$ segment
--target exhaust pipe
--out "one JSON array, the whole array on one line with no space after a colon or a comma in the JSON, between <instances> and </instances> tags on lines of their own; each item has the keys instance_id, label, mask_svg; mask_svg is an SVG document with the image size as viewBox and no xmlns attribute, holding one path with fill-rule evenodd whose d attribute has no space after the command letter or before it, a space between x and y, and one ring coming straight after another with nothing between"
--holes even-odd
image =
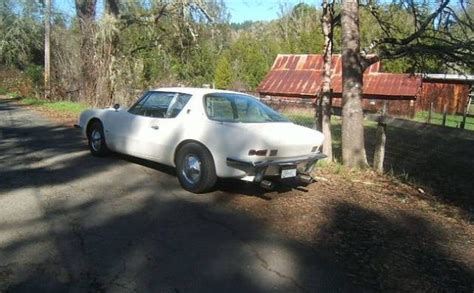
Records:
<instances>
[{"instance_id":1,"label":"exhaust pipe","mask_svg":"<svg viewBox=\"0 0 474 293\"><path fill-rule=\"evenodd\" d=\"M309 175L301 174L297 176L298 180L305 184L309 184L314 182L314 179Z\"/></svg>"},{"instance_id":2,"label":"exhaust pipe","mask_svg":"<svg viewBox=\"0 0 474 293\"><path fill-rule=\"evenodd\" d=\"M268 190L272 190L274 187L274 183L268 180L263 180L260 182L260 186L265 189Z\"/></svg>"}]
</instances>

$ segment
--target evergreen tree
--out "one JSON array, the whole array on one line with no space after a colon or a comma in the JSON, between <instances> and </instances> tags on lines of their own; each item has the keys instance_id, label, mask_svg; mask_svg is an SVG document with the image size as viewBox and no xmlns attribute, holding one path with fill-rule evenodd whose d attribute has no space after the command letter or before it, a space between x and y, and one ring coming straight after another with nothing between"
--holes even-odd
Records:
<instances>
[{"instance_id":1,"label":"evergreen tree","mask_svg":"<svg viewBox=\"0 0 474 293\"><path fill-rule=\"evenodd\" d=\"M215 87L221 89L227 89L231 86L233 79L233 77L231 65L226 55L222 55L219 59L216 66L214 81L215 83Z\"/></svg>"}]
</instances>

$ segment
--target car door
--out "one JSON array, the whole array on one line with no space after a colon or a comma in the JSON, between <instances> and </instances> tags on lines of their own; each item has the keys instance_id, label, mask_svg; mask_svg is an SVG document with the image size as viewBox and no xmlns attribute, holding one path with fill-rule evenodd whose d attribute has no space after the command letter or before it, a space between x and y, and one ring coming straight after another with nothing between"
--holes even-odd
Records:
<instances>
[{"instance_id":1,"label":"car door","mask_svg":"<svg viewBox=\"0 0 474 293\"><path fill-rule=\"evenodd\" d=\"M145 158L167 164L173 163L166 161L171 157L170 155L174 150L174 146L178 143L181 136L180 130L181 128L181 119L179 115L181 111L190 99L191 95L179 93L171 93L157 92L157 94L153 95L147 103L147 106L159 104L161 109L166 106L157 101L163 101L162 96L167 96L166 100L167 102L165 113L160 113L160 115L149 115L147 121L142 123L147 126L141 129L138 139L140 143L140 149L141 153Z\"/></svg>"},{"instance_id":2,"label":"car door","mask_svg":"<svg viewBox=\"0 0 474 293\"><path fill-rule=\"evenodd\" d=\"M163 158L167 158L172 148L173 141L176 140L179 133L176 132L177 124L176 118L181 110L190 98L190 95L171 92L150 91L138 102L126 112L119 114L117 118L111 127L111 130L115 147L119 152L164 163Z\"/></svg>"},{"instance_id":3,"label":"car door","mask_svg":"<svg viewBox=\"0 0 474 293\"><path fill-rule=\"evenodd\" d=\"M106 113L105 117L102 118L105 120L104 126L104 130L107 143L108 147L113 150L122 153L133 155L131 151L133 149L131 145L134 138L133 135L132 122L136 116L127 111L127 109L119 109L116 111L110 111Z\"/></svg>"}]
</instances>

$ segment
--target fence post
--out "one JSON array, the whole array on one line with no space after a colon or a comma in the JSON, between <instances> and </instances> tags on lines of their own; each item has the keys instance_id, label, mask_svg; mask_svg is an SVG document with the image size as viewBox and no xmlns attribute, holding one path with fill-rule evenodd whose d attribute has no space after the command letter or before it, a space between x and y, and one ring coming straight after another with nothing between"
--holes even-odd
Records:
<instances>
[{"instance_id":1,"label":"fence post","mask_svg":"<svg viewBox=\"0 0 474 293\"><path fill-rule=\"evenodd\" d=\"M374 168L376 172L383 173L383 167L385 151L386 135L386 125L385 121L384 121L387 109L387 101L384 101L384 107L383 105L382 115L378 119L378 123L376 133L376 138L374 156Z\"/></svg>"},{"instance_id":2,"label":"fence post","mask_svg":"<svg viewBox=\"0 0 474 293\"><path fill-rule=\"evenodd\" d=\"M376 142L374 156L374 169L378 172L382 173L383 171L383 165L385 152L386 134L386 125L383 121L383 117L380 117L379 120L376 132Z\"/></svg>"},{"instance_id":3,"label":"fence post","mask_svg":"<svg viewBox=\"0 0 474 293\"><path fill-rule=\"evenodd\" d=\"M430 102L428 116L427 123L430 124L431 122L432 110L433 106L433 102L431 100Z\"/></svg>"},{"instance_id":4,"label":"fence post","mask_svg":"<svg viewBox=\"0 0 474 293\"><path fill-rule=\"evenodd\" d=\"M446 126L446 122L447 108L447 104L444 104L443 111L443 113L442 126Z\"/></svg>"},{"instance_id":5,"label":"fence post","mask_svg":"<svg viewBox=\"0 0 474 293\"><path fill-rule=\"evenodd\" d=\"M472 99L471 97L471 93L473 88L473 86L471 86L468 96L467 102L465 106L463 115L463 119L461 123L460 128L463 129L465 128L466 119L467 115L468 114Z\"/></svg>"},{"instance_id":6,"label":"fence post","mask_svg":"<svg viewBox=\"0 0 474 293\"><path fill-rule=\"evenodd\" d=\"M382 116L385 116L387 112L387 107L388 101L386 100L384 100L384 102L382 110Z\"/></svg>"}]
</instances>

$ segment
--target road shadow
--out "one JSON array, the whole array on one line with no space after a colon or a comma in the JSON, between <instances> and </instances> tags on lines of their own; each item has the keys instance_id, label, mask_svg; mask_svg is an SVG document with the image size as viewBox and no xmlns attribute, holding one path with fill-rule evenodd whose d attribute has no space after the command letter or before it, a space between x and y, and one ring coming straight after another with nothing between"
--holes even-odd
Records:
<instances>
[{"instance_id":1,"label":"road shadow","mask_svg":"<svg viewBox=\"0 0 474 293\"><path fill-rule=\"evenodd\" d=\"M101 171L109 169L120 162L112 158L98 159L91 156L87 150L86 144L77 130L67 127L46 124L40 125L23 124L20 120L13 126L0 128L1 141L0 146L1 160L0 167L0 193L33 186L38 187L46 185L57 185L77 180L82 177L93 176Z\"/></svg>"},{"instance_id":2,"label":"road shadow","mask_svg":"<svg viewBox=\"0 0 474 293\"><path fill-rule=\"evenodd\" d=\"M237 213L214 209L210 204L191 202L179 197L163 198L162 194L180 192L172 186L164 184L160 191L151 192L140 200L132 196L133 204L119 204L125 195L107 194L74 206L57 201L43 205L44 217L35 220L50 228L10 242L1 249L2 265L0 269L0 277L3 284L0 289L15 292L46 291L50 292L69 291L124 291L157 292L296 292L334 291L349 292L356 290L324 253L304 245L278 237L250 217ZM11 229L22 230L27 225L39 225L34 221L0 226L2 232ZM11 261L21 255L27 255L29 260L23 264ZM44 245L48 250L34 251Z\"/></svg>"},{"instance_id":3,"label":"road shadow","mask_svg":"<svg viewBox=\"0 0 474 293\"><path fill-rule=\"evenodd\" d=\"M446 244L454 240L448 238L443 229L418 216L405 213L387 216L357 205L345 203L340 203L327 212L328 221L315 238L319 240L317 248L332 251L339 264L349 271L355 284L363 284L376 291L403 292L471 292L474 288L474 269L457 260Z\"/></svg>"}]
</instances>

